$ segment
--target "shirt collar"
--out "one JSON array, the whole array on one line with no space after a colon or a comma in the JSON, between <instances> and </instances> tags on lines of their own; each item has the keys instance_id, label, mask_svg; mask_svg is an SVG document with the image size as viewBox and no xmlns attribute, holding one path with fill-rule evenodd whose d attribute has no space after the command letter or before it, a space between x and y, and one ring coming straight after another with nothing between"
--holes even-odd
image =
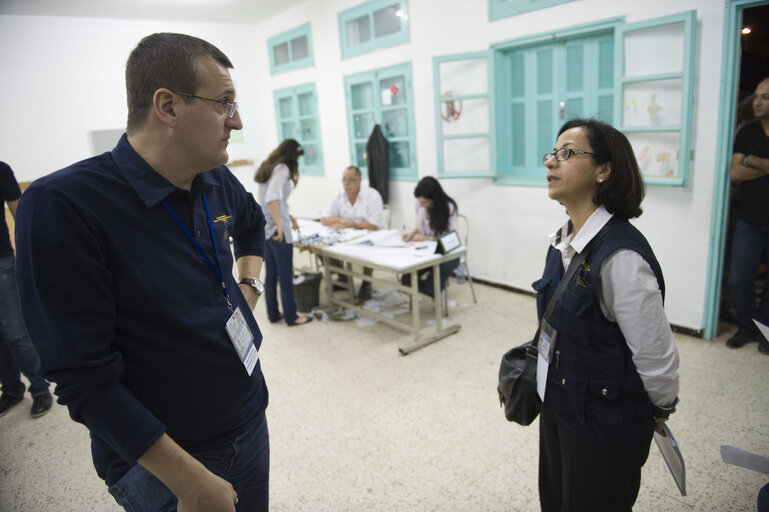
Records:
<instances>
[{"instance_id":1,"label":"shirt collar","mask_svg":"<svg viewBox=\"0 0 769 512\"><path fill-rule=\"evenodd\" d=\"M582 252L587 244L594 238L603 227L614 215L606 210L605 206L602 205L593 212L577 235L573 238L573 227L570 219L557 231L549 235L550 242L553 247L564 253L566 249L570 247L577 252Z\"/></svg>"},{"instance_id":2,"label":"shirt collar","mask_svg":"<svg viewBox=\"0 0 769 512\"><path fill-rule=\"evenodd\" d=\"M117 168L147 207L154 206L172 193L180 189L172 184L149 165L132 147L127 139L125 132L111 154ZM197 175L193 181L191 191L206 190L219 185L219 180L208 170Z\"/></svg>"}]
</instances>

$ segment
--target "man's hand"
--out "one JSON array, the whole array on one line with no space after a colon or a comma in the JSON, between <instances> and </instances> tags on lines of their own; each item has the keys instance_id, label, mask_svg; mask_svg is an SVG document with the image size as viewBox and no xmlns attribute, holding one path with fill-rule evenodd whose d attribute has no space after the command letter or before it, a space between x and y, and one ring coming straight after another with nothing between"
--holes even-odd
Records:
<instances>
[{"instance_id":1,"label":"man's hand","mask_svg":"<svg viewBox=\"0 0 769 512\"><path fill-rule=\"evenodd\" d=\"M256 291L253 286L246 284L239 284L239 287L244 296L251 311L253 311L258 301L260 295Z\"/></svg>"},{"instance_id":2,"label":"man's hand","mask_svg":"<svg viewBox=\"0 0 769 512\"><path fill-rule=\"evenodd\" d=\"M192 485L188 494L181 495L177 495L178 503L177 512L233 512L238 501L237 494L230 483L218 476L208 471L201 478Z\"/></svg>"}]
</instances>

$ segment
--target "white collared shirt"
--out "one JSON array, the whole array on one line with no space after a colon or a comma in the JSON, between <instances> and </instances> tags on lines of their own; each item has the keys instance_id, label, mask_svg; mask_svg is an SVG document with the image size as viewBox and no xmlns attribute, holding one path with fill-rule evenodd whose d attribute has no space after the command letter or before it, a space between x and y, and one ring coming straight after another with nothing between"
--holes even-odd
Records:
<instances>
[{"instance_id":1,"label":"white collared shirt","mask_svg":"<svg viewBox=\"0 0 769 512\"><path fill-rule=\"evenodd\" d=\"M387 229L383 207L383 202L381 196L377 190L366 185L361 185L354 205L351 203L344 190L339 191L333 199L326 212L322 213L322 217L333 217L352 218L356 223L363 222L368 222L377 226L378 229Z\"/></svg>"},{"instance_id":2,"label":"white collared shirt","mask_svg":"<svg viewBox=\"0 0 769 512\"><path fill-rule=\"evenodd\" d=\"M600 307L606 319L617 323L631 351L633 361L652 403L662 407L672 404L679 393L679 358L670 327L664 311L662 297L655 274L646 260L638 253L629 249L618 249L605 259L599 271L600 291ZM564 269L568 267L575 253L581 252L613 216L601 205L589 218L573 240L567 224L555 233L550 235L551 244L561 252Z\"/></svg>"}]
</instances>

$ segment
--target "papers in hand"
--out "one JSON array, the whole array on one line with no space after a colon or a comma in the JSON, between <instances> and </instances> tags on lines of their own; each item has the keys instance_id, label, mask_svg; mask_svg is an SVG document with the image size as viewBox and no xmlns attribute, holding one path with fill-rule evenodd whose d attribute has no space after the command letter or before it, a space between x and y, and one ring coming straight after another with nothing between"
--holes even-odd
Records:
<instances>
[{"instance_id":1,"label":"papers in hand","mask_svg":"<svg viewBox=\"0 0 769 512\"><path fill-rule=\"evenodd\" d=\"M686 496L685 465L683 458L678 445L669 428L666 424L662 424L665 436L663 436L654 431L654 439L680 491L682 496Z\"/></svg>"}]
</instances>

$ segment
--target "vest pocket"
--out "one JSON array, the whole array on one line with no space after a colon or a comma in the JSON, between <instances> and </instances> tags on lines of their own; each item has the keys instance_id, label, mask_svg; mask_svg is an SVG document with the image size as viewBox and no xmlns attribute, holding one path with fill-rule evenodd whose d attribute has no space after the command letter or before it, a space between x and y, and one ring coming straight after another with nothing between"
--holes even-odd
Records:
<instances>
[{"instance_id":1,"label":"vest pocket","mask_svg":"<svg viewBox=\"0 0 769 512\"><path fill-rule=\"evenodd\" d=\"M623 418L617 398L619 397L619 386L616 382L599 379L591 379L588 386L589 404L589 416L594 417L596 422L600 425L614 425L622 423Z\"/></svg>"},{"instance_id":2,"label":"vest pocket","mask_svg":"<svg viewBox=\"0 0 769 512\"><path fill-rule=\"evenodd\" d=\"M559 313L558 329L562 329L569 328L568 336L576 342L584 346L589 344L589 333L591 329L592 312L592 298L590 294L567 288L559 299L559 305L562 309Z\"/></svg>"}]
</instances>

